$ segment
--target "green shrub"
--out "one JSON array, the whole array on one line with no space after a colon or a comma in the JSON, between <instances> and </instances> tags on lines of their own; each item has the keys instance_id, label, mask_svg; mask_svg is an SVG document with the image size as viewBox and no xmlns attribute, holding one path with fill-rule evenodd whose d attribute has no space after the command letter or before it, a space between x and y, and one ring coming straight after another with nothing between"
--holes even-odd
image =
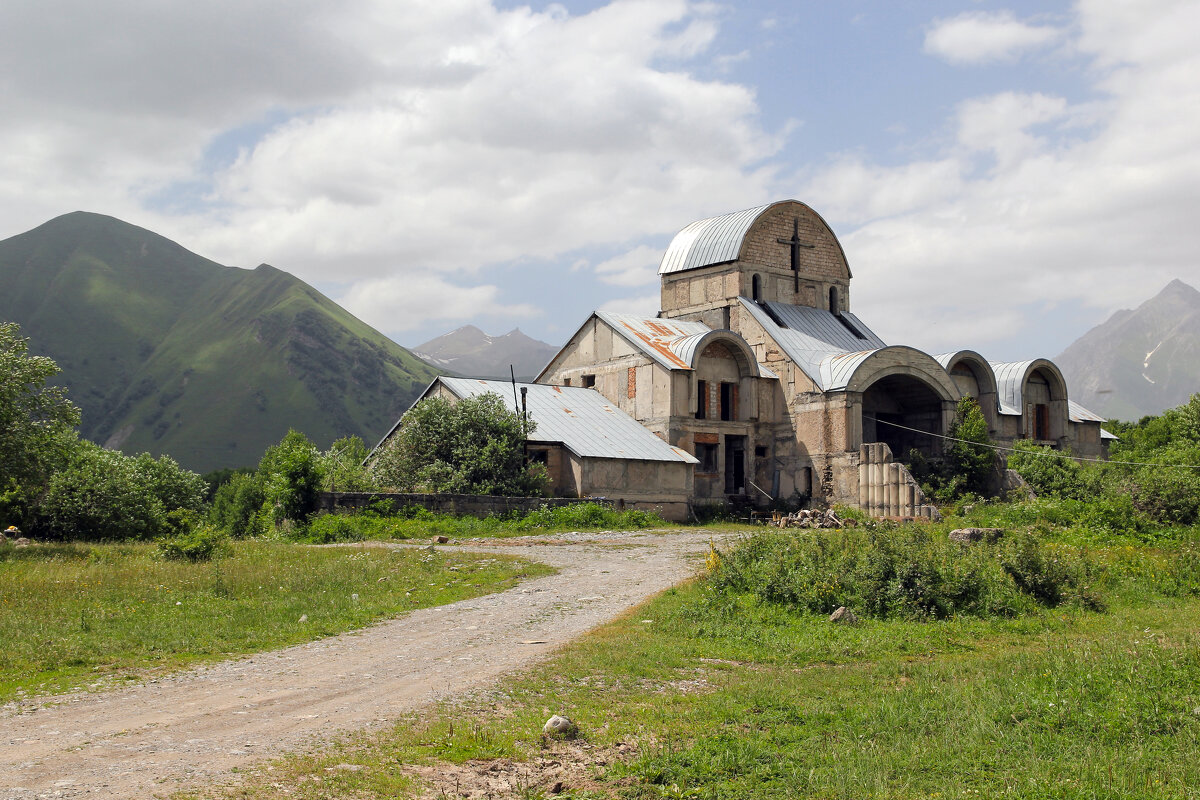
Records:
<instances>
[{"instance_id":1,"label":"green shrub","mask_svg":"<svg viewBox=\"0 0 1200 800\"><path fill-rule=\"evenodd\" d=\"M368 537L366 528L371 527L371 518L367 515L320 514L311 519L303 536L305 541L320 544L362 541Z\"/></svg>"},{"instance_id":2,"label":"green shrub","mask_svg":"<svg viewBox=\"0 0 1200 800\"><path fill-rule=\"evenodd\" d=\"M749 594L761 602L812 613L828 613L841 605L871 616L940 619L956 615L1010 616L1041 607L1075 601L1093 609L1102 605L1094 590L1095 570L1070 548L1052 548L1030 535L1009 536L994 544L981 543L965 546L949 541L941 529L882 526L875 530L852 529L791 533L762 533L749 537L727 552L720 552L719 566L707 579L715 595Z\"/></svg>"},{"instance_id":3,"label":"green shrub","mask_svg":"<svg viewBox=\"0 0 1200 800\"><path fill-rule=\"evenodd\" d=\"M1165 466L1140 467L1134 474L1124 479L1123 487L1133 506L1138 512L1158 523L1191 525L1200 522L1200 470L1188 470ZM1200 463L1200 448L1194 448L1194 452L1185 452L1179 449L1168 449L1163 460L1168 463Z\"/></svg>"},{"instance_id":4,"label":"green shrub","mask_svg":"<svg viewBox=\"0 0 1200 800\"><path fill-rule=\"evenodd\" d=\"M266 528L263 511L265 500L265 494L262 481L256 473L236 474L218 488L210 507L209 518L212 523L232 537L239 538L263 534Z\"/></svg>"},{"instance_id":5,"label":"green shrub","mask_svg":"<svg viewBox=\"0 0 1200 800\"><path fill-rule=\"evenodd\" d=\"M132 458L80 439L67 466L52 477L40 504L39 530L48 537L75 540L147 539L172 533L178 524L168 516L172 511L199 512L203 502L204 482L199 476L183 469L166 455L156 459L145 453Z\"/></svg>"},{"instance_id":6,"label":"green shrub","mask_svg":"<svg viewBox=\"0 0 1200 800\"><path fill-rule=\"evenodd\" d=\"M1097 487L1085 477L1083 466L1071 459L1069 451L1063 451L1021 440L1014 443L1014 450L1008 456L1008 467L1018 472L1021 476L1039 496L1045 495L1068 498L1082 498Z\"/></svg>"},{"instance_id":7,"label":"green shrub","mask_svg":"<svg viewBox=\"0 0 1200 800\"><path fill-rule=\"evenodd\" d=\"M316 510L323 480L321 454L313 444L300 432L291 429L279 444L267 449L256 472L264 497L264 511L277 526L285 520L303 526Z\"/></svg>"},{"instance_id":8,"label":"green shrub","mask_svg":"<svg viewBox=\"0 0 1200 800\"><path fill-rule=\"evenodd\" d=\"M169 560L183 560L195 562L206 561L224 553L228 547L228 538L224 532L208 524L201 524L194 526L190 531L161 539L156 543L161 556Z\"/></svg>"}]
</instances>

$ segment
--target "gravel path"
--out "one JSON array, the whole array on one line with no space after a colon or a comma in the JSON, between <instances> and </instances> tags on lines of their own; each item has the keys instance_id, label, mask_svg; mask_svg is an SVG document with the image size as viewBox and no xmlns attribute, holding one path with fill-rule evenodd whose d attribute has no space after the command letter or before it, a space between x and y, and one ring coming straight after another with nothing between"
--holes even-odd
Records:
<instances>
[{"instance_id":1,"label":"gravel path","mask_svg":"<svg viewBox=\"0 0 1200 800\"><path fill-rule=\"evenodd\" d=\"M708 533L650 532L604 533L469 542L447 549L514 554L558 567L559 574L526 582L505 592L419 611L354 632L303 645L226 662L107 692L74 695L44 704L7 705L0 713L0 794L1 798L152 797L235 777L230 770L317 745L338 733L380 725L442 698L483 686L505 673L534 663L565 643L693 574L710 538Z\"/></svg>"}]
</instances>

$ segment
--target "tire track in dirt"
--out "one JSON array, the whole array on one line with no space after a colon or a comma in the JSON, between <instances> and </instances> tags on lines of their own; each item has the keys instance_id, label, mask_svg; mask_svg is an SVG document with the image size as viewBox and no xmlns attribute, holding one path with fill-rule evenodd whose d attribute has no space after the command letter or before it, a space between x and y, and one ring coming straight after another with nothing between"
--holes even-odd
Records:
<instances>
[{"instance_id":1,"label":"tire track in dirt","mask_svg":"<svg viewBox=\"0 0 1200 800\"><path fill-rule=\"evenodd\" d=\"M443 549L512 554L558 567L559 574L529 581L505 592L418 611L362 629L306 644L202 667L130 687L8 706L0 713L0 798L154 797L189 788L237 779L233 770L319 744L343 732L379 726L432 702L489 684L499 676L545 659L553 650L693 574L710 538L708 533L654 532L608 533L478 541Z\"/></svg>"}]
</instances>

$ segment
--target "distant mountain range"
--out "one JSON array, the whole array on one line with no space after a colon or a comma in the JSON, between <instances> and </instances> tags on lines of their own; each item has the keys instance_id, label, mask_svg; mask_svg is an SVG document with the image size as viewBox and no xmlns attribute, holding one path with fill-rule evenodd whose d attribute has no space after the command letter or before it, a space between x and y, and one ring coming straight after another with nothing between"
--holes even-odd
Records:
<instances>
[{"instance_id":1,"label":"distant mountain range","mask_svg":"<svg viewBox=\"0 0 1200 800\"><path fill-rule=\"evenodd\" d=\"M1121 310L1080 338L1054 359L1067 379L1072 398L1093 411L1106 417L1133 421L1185 403L1193 393L1200 392L1200 292L1179 280L1174 280L1155 296L1133 310Z\"/></svg>"},{"instance_id":2,"label":"distant mountain range","mask_svg":"<svg viewBox=\"0 0 1200 800\"><path fill-rule=\"evenodd\" d=\"M510 364L518 380L532 380L557 352L559 348L527 336L517 328L501 336L489 336L477 327L468 325L412 348L412 352L427 363L439 369L471 377L510 378Z\"/></svg>"},{"instance_id":3,"label":"distant mountain range","mask_svg":"<svg viewBox=\"0 0 1200 800\"><path fill-rule=\"evenodd\" d=\"M18 322L34 353L51 356L63 370L58 379L82 411L81 434L94 441L130 452L167 453L195 471L256 464L266 447L279 441L289 428L299 429L323 447L342 435L359 435L372 445L438 372L298 279L265 263L253 270L221 266L147 230L98 214L76 211L0 243L0 320Z\"/></svg>"}]
</instances>

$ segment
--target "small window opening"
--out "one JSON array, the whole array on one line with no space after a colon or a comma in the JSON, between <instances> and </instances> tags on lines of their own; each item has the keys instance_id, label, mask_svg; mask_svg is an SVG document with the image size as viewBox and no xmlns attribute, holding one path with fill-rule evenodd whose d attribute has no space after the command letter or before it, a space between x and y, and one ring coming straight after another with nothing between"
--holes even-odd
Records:
<instances>
[{"instance_id":1,"label":"small window opening","mask_svg":"<svg viewBox=\"0 0 1200 800\"><path fill-rule=\"evenodd\" d=\"M596 383L596 376L593 374L586 374L582 376L582 386L585 388L594 388Z\"/></svg>"},{"instance_id":2,"label":"small window opening","mask_svg":"<svg viewBox=\"0 0 1200 800\"><path fill-rule=\"evenodd\" d=\"M737 391L736 384L724 382L720 383L720 419L723 421L732 421L737 419Z\"/></svg>"},{"instance_id":3,"label":"small window opening","mask_svg":"<svg viewBox=\"0 0 1200 800\"><path fill-rule=\"evenodd\" d=\"M697 404L695 416L696 419L707 419L708 395L707 381L700 380L697 383Z\"/></svg>"},{"instance_id":4,"label":"small window opening","mask_svg":"<svg viewBox=\"0 0 1200 800\"><path fill-rule=\"evenodd\" d=\"M840 314L838 291L836 286L831 286L829 290L829 311L835 315Z\"/></svg>"},{"instance_id":5,"label":"small window opening","mask_svg":"<svg viewBox=\"0 0 1200 800\"><path fill-rule=\"evenodd\" d=\"M534 450L529 452L528 457L529 464L540 464L544 465L548 464L548 450Z\"/></svg>"},{"instance_id":6,"label":"small window opening","mask_svg":"<svg viewBox=\"0 0 1200 800\"><path fill-rule=\"evenodd\" d=\"M752 278L752 299L756 302L761 302L762 299L761 294L761 280L759 275L754 275Z\"/></svg>"},{"instance_id":7,"label":"small window opening","mask_svg":"<svg viewBox=\"0 0 1200 800\"><path fill-rule=\"evenodd\" d=\"M572 385L570 377L565 377L563 380L563 386L570 386Z\"/></svg>"},{"instance_id":8,"label":"small window opening","mask_svg":"<svg viewBox=\"0 0 1200 800\"><path fill-rule=\"evenodd\" d=\"M718 444L703 444L697 443L695 454L700 463L696 467L696 472L713 474L717 472L718 456Z\"/></svg>"},{"instance_id":9,"label":"small window opening","mask_svg":"<svg viewBox=\"0 0 1200 800\"><path fill-rule=\"evenodd\" d=\"M767 457L768 449L766 446L755 446L755 458L763 458Z\"/></svg>"}]
</instances>

